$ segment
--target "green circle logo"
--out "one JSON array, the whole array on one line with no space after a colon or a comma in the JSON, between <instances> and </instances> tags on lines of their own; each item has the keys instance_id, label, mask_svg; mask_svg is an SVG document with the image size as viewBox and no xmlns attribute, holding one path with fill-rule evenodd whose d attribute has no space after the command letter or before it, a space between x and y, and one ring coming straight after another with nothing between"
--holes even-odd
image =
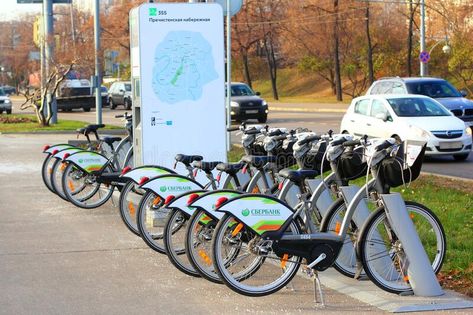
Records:
<instances>
[{"instance_id":1,"label":"green circle logo","mask_svg":"<svg viewBox=\"0 0 473 315\"><path fill-rule=\"evenodd\" d=\"M250 210L249 209L246 209L242 210L242 215L246 217L247 216L250 214Z\"/></svg>"},{"instance_id":2,"label":"green circle logo","mask_svg":"<svg viewBox=\"0 0 473 315\"><path fill-rule=\"evenodd\" d=\"M166 192L167 189L166 186L161 186L160 189L161 192Z\"/></svg>"}]
</instances>

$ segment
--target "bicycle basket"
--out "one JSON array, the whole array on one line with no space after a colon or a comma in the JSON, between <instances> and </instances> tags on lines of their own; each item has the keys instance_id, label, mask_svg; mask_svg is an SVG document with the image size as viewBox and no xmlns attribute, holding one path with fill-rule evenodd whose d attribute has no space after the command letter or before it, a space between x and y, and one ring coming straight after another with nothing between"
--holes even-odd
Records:
<instances>
[{"instance_id":1,"label":"bicycle basket","mask_svg":"<svg viewBox=\"0 0 473 315\"><path fill-rule=\"evenodd\" d=\"M326 160L323 161L323 170L321 171L322 162L327 145L325 141L318 141L317 143L313 143L309 144L311 146L307 153L303 154L299 159L297 159L298 166L302 169L312 170L316 170L320 172L324 172L330 169L330 163Z\"/></svg>"},{"instance_id":2,"label":"bicycle basket","mask_svg":"<svg viewBox=\"0 0 473 315\"><path fill-rule=\"evenodd\" d=\"M426 144L413 143L405 141L401 144L395 157L391 157L386 159L381 162L380 172L379 176L383 176L385 183L391 187L397 187L411 182L418 178L420 174L426 148Z\"/></svg>"},{"instance_id":3,"label":"bicycle basket","mask_svg":"<svg viewBox=\"0 0 473 315\"><path fill-rule=\"evenodd\" d=\"M278 146L274 151L273 149L274 155L278 156L277 161L277 169L279 170L290 167L296 164L296 161L293 155L293 146L295 142L295 141L284 140L282 144L278 145Z\"/></svg>"},{"instance_id":4,"label":"bicycle basket","mask_svg":"<svg viewBox=\"0 0 473 315\"><path fill-rule=\"evenodd\" d=\"M364 157L364 147L360 147L362 146L352 149L346 149L341 155L337 164L337 167L340 177L345 180L353 180L362 177L366 174L367 170L367 165L366 161Z\"/></svg>"}]
</instances>

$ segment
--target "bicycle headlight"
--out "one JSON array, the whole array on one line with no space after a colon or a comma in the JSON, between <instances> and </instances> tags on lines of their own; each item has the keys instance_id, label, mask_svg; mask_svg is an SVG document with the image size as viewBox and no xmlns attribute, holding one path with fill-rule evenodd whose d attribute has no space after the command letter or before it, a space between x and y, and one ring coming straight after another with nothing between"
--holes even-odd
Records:
<instances>
[{"instance_id":1,"label":"bicycle headlight","mask_svg":"<svg viewBox=\"0 0 473 315\"><path fill-rule=\"evenodd\" d=\"M266 137L263 142L265 150L268 152L272 151L276 146L277 144L275 140L274 140L270 137Z\"/></svg>"}]
</instances>

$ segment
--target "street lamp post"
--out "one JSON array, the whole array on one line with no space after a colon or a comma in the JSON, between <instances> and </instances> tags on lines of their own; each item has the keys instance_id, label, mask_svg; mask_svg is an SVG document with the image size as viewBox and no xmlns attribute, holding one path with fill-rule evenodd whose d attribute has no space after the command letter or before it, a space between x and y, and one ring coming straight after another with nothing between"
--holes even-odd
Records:
<instances>
[{"instance_id":1,"label":"street lamp post","mask_svg":"<svg viewBox=\"0 0 473 315\"><path fill-rule=\"evenodd\" d=\"M425 29L425 0L420 0L420 12L421 16L420 27L420 49L421 53L425 51L426 51ZM427 63L421 61L420 64L420 76L423 77L427 75L427 71L428 71L427 67Z\"/></svg>"}]
</instances>

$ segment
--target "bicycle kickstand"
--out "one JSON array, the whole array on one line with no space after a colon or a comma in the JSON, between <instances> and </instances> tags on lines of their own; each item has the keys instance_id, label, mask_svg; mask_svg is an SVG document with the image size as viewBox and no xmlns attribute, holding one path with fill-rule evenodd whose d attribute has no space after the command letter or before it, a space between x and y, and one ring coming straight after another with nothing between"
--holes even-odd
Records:
<instances>
[{"instance_id":1,"label":"bicycle kickstand","mask_svg":"<svg viewBox=\"0 0 473 315\"><path fill-rule=\"evenodd\" d=\"M318 306L325 307L325 305L323 293L322 289L321 282L318 275L318 271L314 271L313 275L314 289L314 300L317 305L318 303ZM318 302L317 295L317 291L319 292L320 300L320 302Z\"/></svg>"}]
</instances>

